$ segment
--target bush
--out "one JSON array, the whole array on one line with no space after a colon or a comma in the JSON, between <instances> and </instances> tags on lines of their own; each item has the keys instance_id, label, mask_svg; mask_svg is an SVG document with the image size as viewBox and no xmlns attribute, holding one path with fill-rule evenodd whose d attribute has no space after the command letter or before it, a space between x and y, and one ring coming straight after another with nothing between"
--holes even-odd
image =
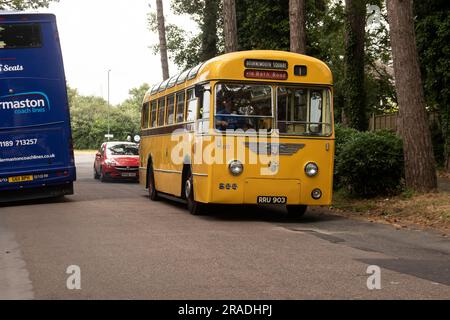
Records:
<instances>
[{"instance_id":1,"label":"bush","mask_svg":"<svg viewBox=\"0 0 450 320\"><path fill-rule=\"evenodd\" d=\"M337 183L337 187L344 188L353 195L365 197L370 197L395 193L401 191L402 179L404 176L404 166L402 142L397 136L389 132L385 131L373 133L367 132L360 132L341 128L336 130L337 143L336 141L335 175Z\"/></svg>"}]
</instances>

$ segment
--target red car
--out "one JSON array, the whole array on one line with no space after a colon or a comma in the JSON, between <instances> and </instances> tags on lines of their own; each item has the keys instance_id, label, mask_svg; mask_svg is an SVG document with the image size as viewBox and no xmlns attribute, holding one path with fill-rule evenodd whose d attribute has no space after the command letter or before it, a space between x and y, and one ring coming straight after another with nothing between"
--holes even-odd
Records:
<instances>
[{"instance_id":1,"label":"red car","mask_svg":"<svg viewBox=\"0 0 450 320\"><path fill-rule=\"evenodd\" d=\"M94 178L103 181L117 179L132 180L139 181L139 148L138 144L129 142L104 142L96 155L94 166Z\"/></svg>"}]
</instances>

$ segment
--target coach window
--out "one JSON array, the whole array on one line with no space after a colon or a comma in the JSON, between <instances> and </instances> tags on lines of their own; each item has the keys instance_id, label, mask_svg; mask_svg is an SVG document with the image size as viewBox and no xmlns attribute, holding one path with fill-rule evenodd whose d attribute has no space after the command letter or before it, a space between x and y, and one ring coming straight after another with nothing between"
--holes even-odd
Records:
<instances>
[{"instance_id":1,"label":"coach window","mask_svg":"<svg viewBox=\"0 0 450 320\"><path fill-rule=\"evenodd\" d=\"M187 109L186 120L187 122L191 122L195 121L197 106L197 98L195 97L195 93L193 89L189 89L187 95L188 100L187 105Z\"/></svg>"},{"instance_id":2,"label":"coach window","mask_svg":"<svg viewBox=\"0 0 450 320\"><path fill-rule=\"evenodd\" d=\"M198 118L197 116L198 122L198 131L202 133L207 133L209 129L209 125L210 113L211 88L210 84L207 84L202 86L202 90L201 91L203 92L199 99Z\"/></svg>"},{"instance_id":3,"label":"coach window","mask_svg":"<svg viewBox=\"0 0 450 320\"><path fill-rule=\"evenodd\" d=\"M144 104L142 108L142 127L143 129L147 129L149 126L149 104L148 102Z\"/></svg>"},{"instance_id":4,"label":"coach window","mask_svg":"<svg viewBox=\"0 0 450 320\"><path fill-rule=\"evenodd\" d=\"M177 94L176 106L177 104L176 113L176 123L180 123L184 121L185 103L185 92L181 92Z\"/></svg>"},{"instance_id":5,"label":"coach window","mask_svg":"<svg viewBox=\"0 0 450 320\"><path fill-rule=\"evenodd\" d=\"M157 101L155 100L151 102L151 127L153 128L157 126Z\"/></svg>"},{"instance_id":6,"label":"coach window","mask_svg":"<svg viewBox=\"0 0 450 320\"><path fill-rule=\"evenodd\" d=\"M175 103L175 99L174 95L172 95L167 98L167 115L166 124L169 125L174 124Z\"/></svg>"},{"instance_id":7,"label":"coach window","mask_svg":"<svg viewBox=\"0 0 450 320\"><path fill-rule=\"evenodd\" d=\"M158 126L163 126L164 124L165 106L165 98L161 98L159 101L158 105Z\"/></svg>"}]
</instances>

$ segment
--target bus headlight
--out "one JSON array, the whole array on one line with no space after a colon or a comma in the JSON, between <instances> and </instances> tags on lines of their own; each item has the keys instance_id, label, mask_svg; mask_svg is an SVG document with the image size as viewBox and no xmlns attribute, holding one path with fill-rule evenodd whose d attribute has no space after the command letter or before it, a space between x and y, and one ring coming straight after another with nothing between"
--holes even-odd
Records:
<instances>
[{"instance_id":1,"label":"bus headlight","mask_svg":"<svg viewBox=\"0 0 450 320\"><path fill-rule=\"evenodd\" d=\"M305 167L305 172L308 177L313 177L317 175L319 171L319 169L316 163L310 162Z\"/></svg>"},{"instance_id":2,"label":"bus headlight","mask_svg":"<svg viewBox=\"0 0 450 320\"><path fill-rule=\"evenodd\" d=\"M229 169L230 173L234 176L238 176L242 174L244 167L243 169L243 164L238 160L233 160L229 165Z\"/></svg>"}]
</instances>

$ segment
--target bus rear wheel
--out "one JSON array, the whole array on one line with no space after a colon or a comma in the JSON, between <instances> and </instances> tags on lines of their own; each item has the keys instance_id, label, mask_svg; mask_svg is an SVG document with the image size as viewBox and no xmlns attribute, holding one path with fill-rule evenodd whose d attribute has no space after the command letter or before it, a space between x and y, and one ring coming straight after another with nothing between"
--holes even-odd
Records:
<instances>
[{"instance_id":1,"label":"bus rear wheel","mask_svg":"<svg viewBox=\"0 0 450 320\"><path fill-rule=\"evenodd\" d=\"M203 214L204 204L195 201L194 196L194 190L193 177L192 173L189 173L187 179L186 179L184 188L186 200L187 200L187 207L189 211L192 215L201 215Z\"/></svg>"},{"instance_id":2,"label":"bus rear wheel","mask_svg":"<svg viewBox=\"0 0 450 320\"><path fill-rule=\"evenodd\" d=\"M307 206L305 205L287 205L286 207L287 213L287 217L290 218L301 218L305 215L307 208Z\"/></svg>"},{"instance_id":3,"label":"bus rear wheel","mask_svg":"<svg viewBox=\"0 0 450 320\"><path fill-rule=\"evenodd\" d=\"M147 175L148 187L148 191L150 200L154 201L158 201L159 199L158 192L157 192L155 183L153 167L149 167Z\"/></svg>"}]
</instances>

